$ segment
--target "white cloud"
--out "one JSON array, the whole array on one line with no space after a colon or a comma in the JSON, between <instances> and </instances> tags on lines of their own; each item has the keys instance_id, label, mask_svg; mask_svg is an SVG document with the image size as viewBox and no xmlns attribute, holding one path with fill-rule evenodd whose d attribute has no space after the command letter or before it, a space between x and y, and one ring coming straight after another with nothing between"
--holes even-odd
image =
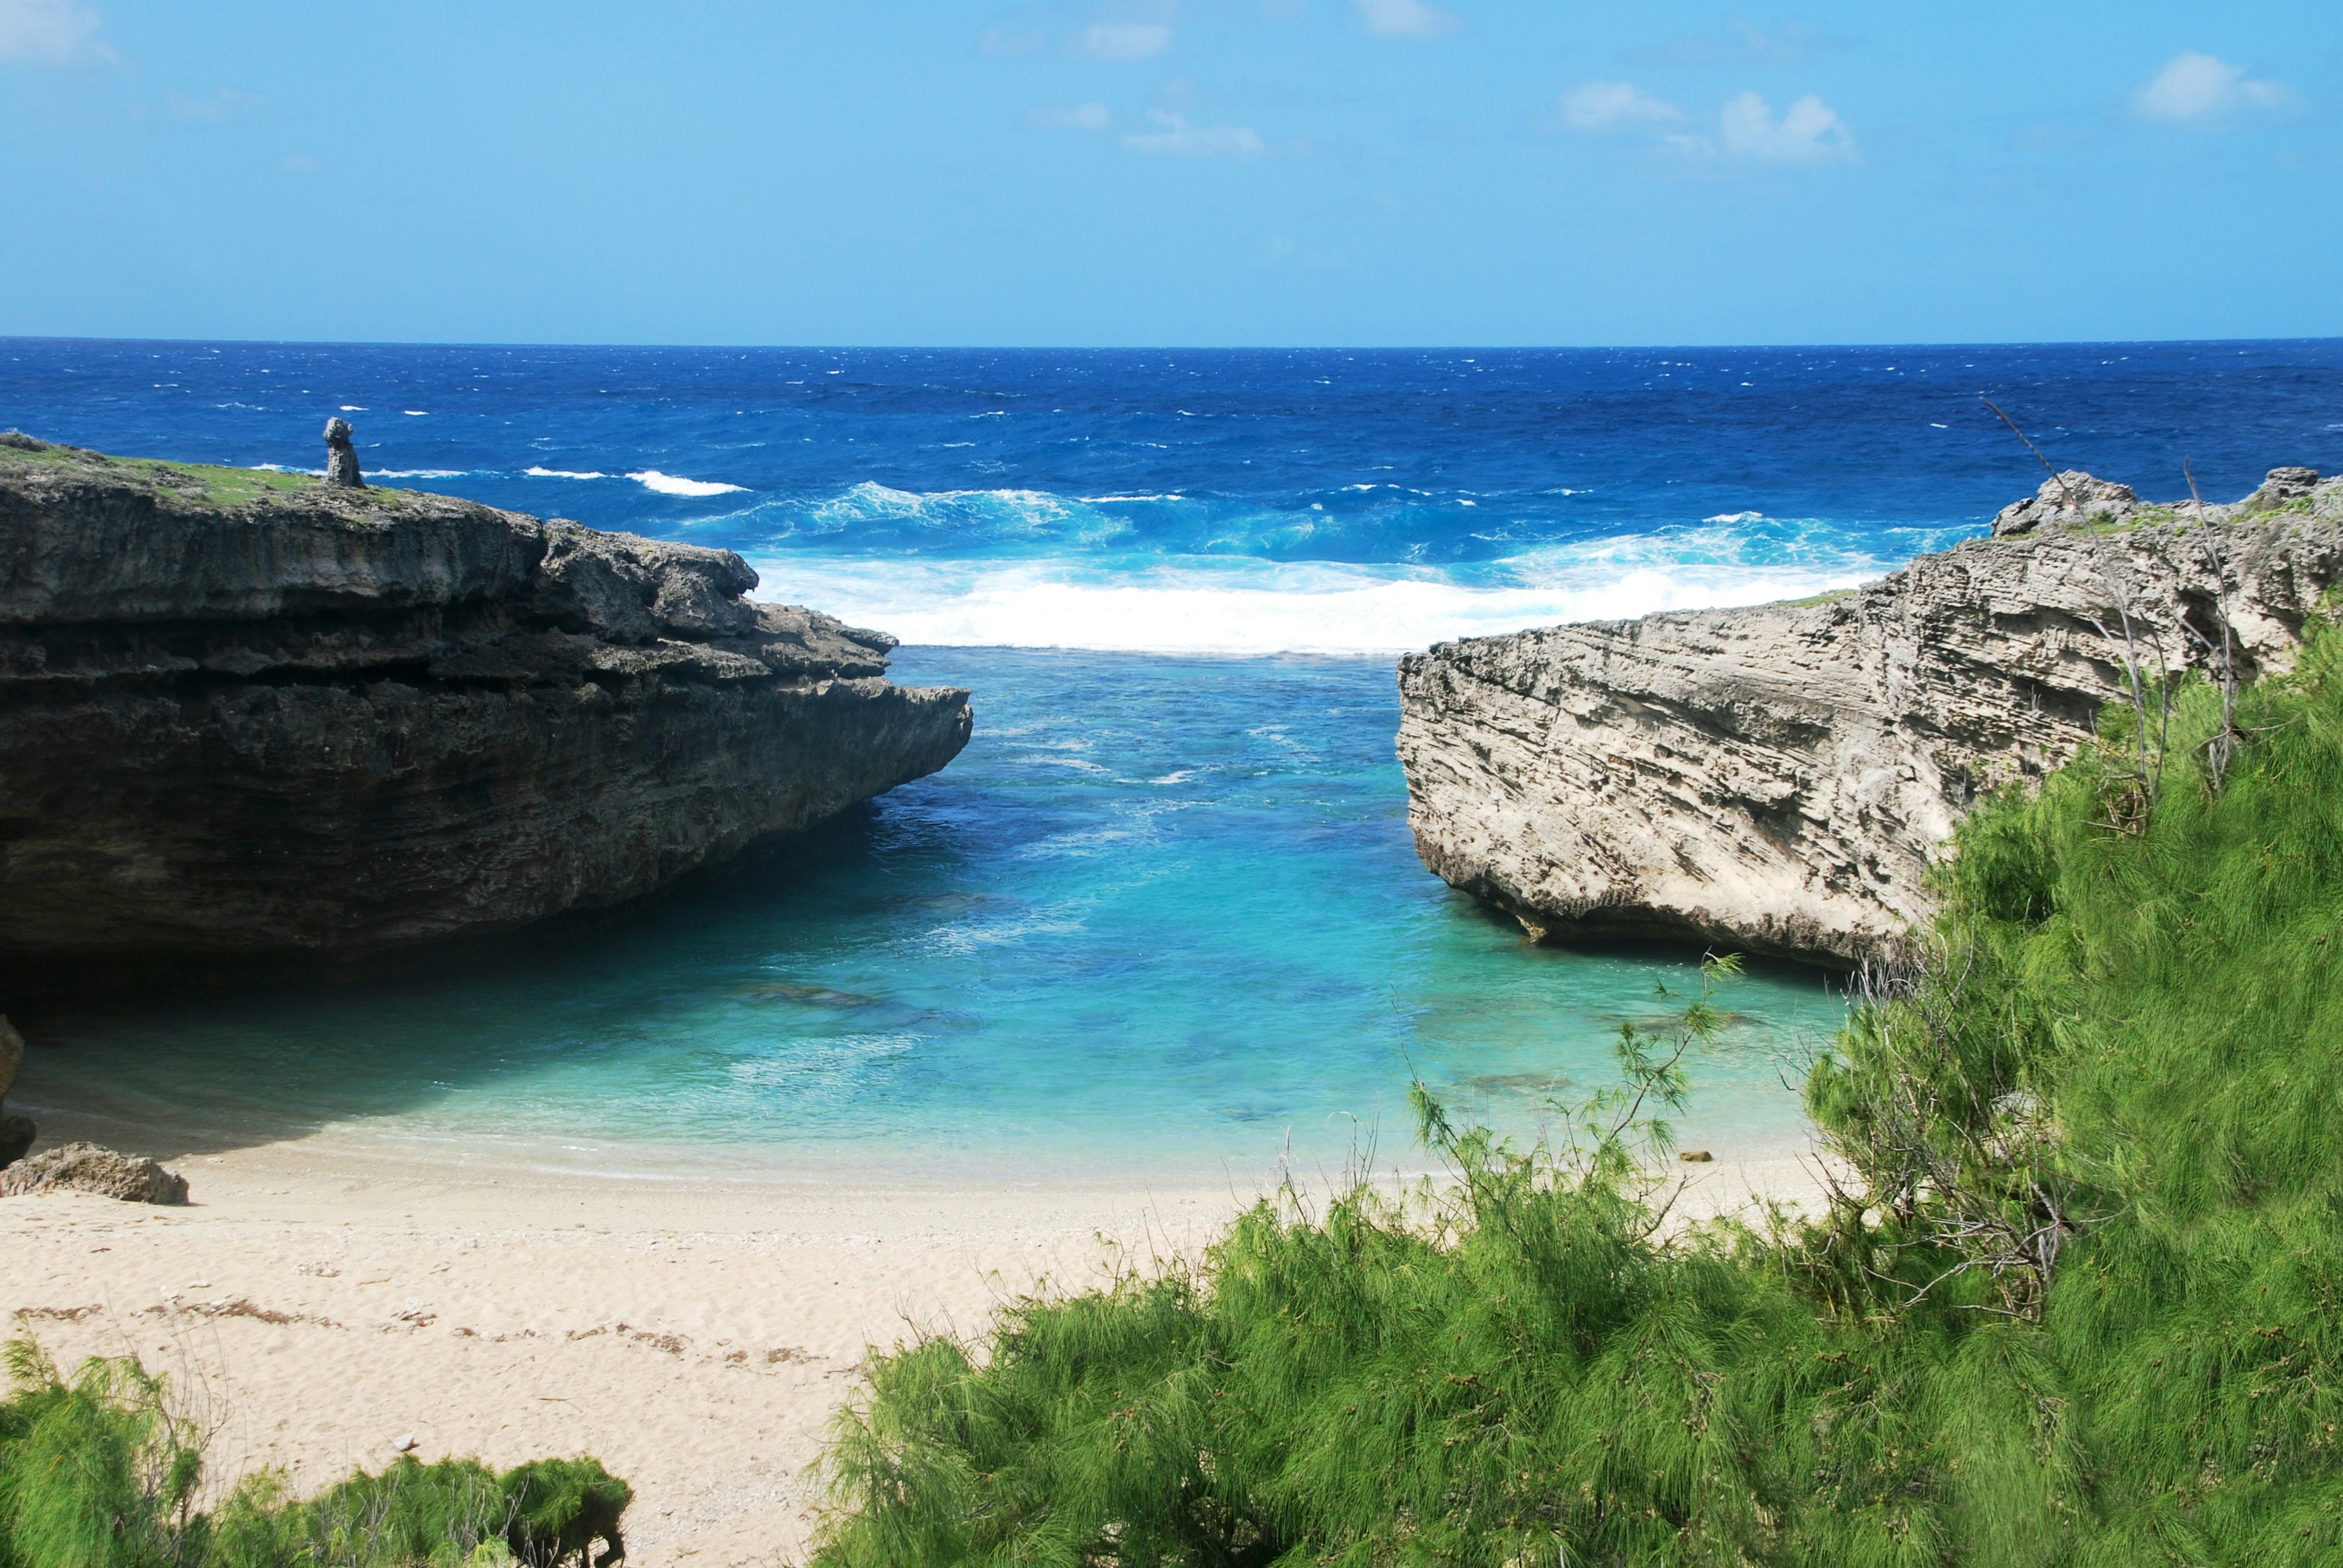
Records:
<instances>
[{"instance_id":1,"label":"white cloud","mask_svg":"<svg viewBox=\"0 0 2343 1568\"><path fill-rule=\"evenodd\" d=\"M1124 61L1142 59L1164 51L1172 40L1172 29L1161 23L1102 23L1089 26L1074 39L1075 53L1093 59Z\"/></svg>"},{"instance_id":2,"label":"white cloud","mask_svg":"<svg viewBox=\"0 0 2343 1568\"><path fill-rule=\"evenodd\" d=\"M1353 0L1370 31L1379 35L1393 37L1432 37L1455 30L1462 23L1455 13L1415 0Z\"/></svg>"},{"instance_id":3,"label":"white cloud","mask_svg":"<svg viewBox=\"0 0 2343 1568\"><path fill-rule=\"evenodd\" d=\"M1608 130L1630 125L1673 122L1683 118L1682 111L1670 104L1654 97L1627 83L1590 81L1564 93L1558 105L1564 122L1574 128L1584 130Z\"/></svg>"},{"instance_id":4,"label":"white cloud","mask_svg":"<svg viewBox=\"0 0 2343 1568\"><path fill-rule=\"evenodd\" d=\"M101 23L96 13L69 0L0 0L0 62L22 62L48 65L67 65L82 60L111 60L112 53L98 37Z\"/></svg>"},{"instance_id":5,"label":"white cloud","mask_svg":"<svg viewBox=\"0 0 2343 1568\"><path fill-rule=\"evenodd\" d=\"M1086 130L1104 130L1111 125L1111 114L1104 103L1090 102L1069 108L1038 108L1029 111L1028 119L1031 125L1047 128Z\"/></svg>"},{"instance_id":6,"label":"white cloud","mask_svg":"<svg viewBox=\"0 0 2343 1568\"><path fill-rule=\"evenodd\" d=\"M1759 94L1745 93L1725 105L1720 116L1720 143L1726 156L1755 162L1815 163L1852 156L1855 144L1851 132L1835 113L1816 95L1807 95L1791 104L1777 121Z\"/></svg>"},{"instance_id":7,"label":"white cloud","mask_svg":"<svg viewBox=\"0 0 2343 1568\"><path fill-rule=\"evenodd\" d=\"M2180 124L2205 124L2245 106L2270 107L2285 103L2288 95L2286 87L2272 80L2247 78L2243 68L2199 52L2185 51L2176 56L2132 96L2136 111L2149 118Z\"/></svg>"},{"instance_id":8,"label":"white cloud","mask_svg":"<svg viewBox=\"0 0 2343 1568\"><path fill-rule=\"evenodd\" d=\"M1218 126L1192 126L1182 115L1151 110L1148 117L1160 127L1157 131L1127 133L1121 139L1124 147L1146 154L1196 156L1258 156L1265 148L1258 133L1251 127Z\"/></svg>"}]
</instances>

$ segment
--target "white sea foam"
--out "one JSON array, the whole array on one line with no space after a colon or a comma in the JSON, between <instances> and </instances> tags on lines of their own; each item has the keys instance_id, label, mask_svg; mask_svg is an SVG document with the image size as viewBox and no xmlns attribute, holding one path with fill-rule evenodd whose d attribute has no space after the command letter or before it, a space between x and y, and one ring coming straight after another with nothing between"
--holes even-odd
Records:
<instances>
[{"instance_id":1,"label":"white sea foam","mask_svg":"<svg viewBox=\"0 0 2343 1568\"><path fill-rule=\"evenodd\" d=\"M699 498L746 491L746 487L719 482L698 480L668 475L655 469L627 473L626 477L636 480L655 492L672 496Z\"/></svg>"},{"instance_id":2,"label":"white sea foam","mask_svg":"<svg viewBox=\"0 0 2343 1568\"><path fill-rule=\"evenodd\" d=\"M526 477L588 480L607 478L610 476L598 471L574 471L556 470L532 465L523 471Z\"/></svg>"},{"instance_id":3,"label":"white sea foam","mask_svg":"<svg viewBox=\"0 0 2343 1568\"><path fill-rule=\"evenodd\" d=\"M1714 516L1702 520L1707 524L1732 524L1766 520L1762 513L1752 510Z\"/></svg>"},{"instance_id":4,"label":"white sea foam","mask_svg":"<svg viewBox=\"0 0 2343 1568\"><path fill-rule=\"evenodd\" d=\"M369 477L377 478L417 478L440 479L464 477L470 470L431 470L426 469L406 470L373 469Z\"/></svg>"},{"instance_id":5,"label":"white sea foam","mask_svg":"<svg viewBox=\"0 0 2343 1568\"><path fill-rule=\"evenodd\" d=\"M1885 563L1849 555L1777 564L1739 561L1727 537L1682 535L1556 548L1508 562L1497 583L1475 583L1397 568L1182 560L1105 576L1093 564L1072 559L1002 563L878 561L791 554L754 558L768 598L818 604L853 623L880 627L911 644L1046 647L1147 652L1387 654L1445 640L1572 621L1633 617L1651 611L1761 603L1853 585L1878 574Z\"/></svg>"},{"instance_id":6,"label":"white sea foam","mask_svg":"<svg viewBox=\"0 0 2343 1568\"><path fill-rule=\"evenodd\" d=\"M363 412L369 411L366 406L340 406L339 411L346 412Z\"/></svg>"},{"instance_id":7,"label":"white sea foam","mask_svg":"<svg viewBox=\"0 0 2343 1568\"><path fill-rule=\"evenodd\" d=\"M427 416L428 411L423 410L407 409L401 412L409 417L422 417Z\"/></svg>"},{"instance_id":8,"label":"white sea foam","mask_svg":"<svg viewBox=\"0 0 2343 1568\"><path fill-rule=\"evenodd\" d=\"M820 536L852 536L863 526L877 522L914 526L919 531L1004 541L1044 537L1079 521L1086 526L1072 531L1094 543L1128 530L1122 519L1099 514L1085 518L1063 498L1044 491L1013 489L911 492L865 480L795 518L789 531Z\"/></svg>"}]
</instances>

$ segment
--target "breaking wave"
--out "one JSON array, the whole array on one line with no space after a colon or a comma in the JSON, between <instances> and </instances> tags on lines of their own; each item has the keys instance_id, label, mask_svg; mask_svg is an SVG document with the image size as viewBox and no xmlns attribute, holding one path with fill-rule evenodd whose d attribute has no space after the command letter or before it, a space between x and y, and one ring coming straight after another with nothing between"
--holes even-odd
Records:
<instances>
[{"instance_id":1,"label":"breaking wave","mask_svg":"<svg viewBox=\"0 0 2343 1568\"><path fill-rule=\"evenodd\" d=\"M1659 548L1646 538L1535 552L1470 574L1327 563L1284 564L1192 558L1146 563L1060 558L1009 562L885 561L798 554L751 557L763 579L759 598L810 603L913 644L1025 647L1205 654L1385 655L1446 640L1565 622L1633 617L1657 610L1755 604L1850 586L1879 574L1883 562L1839 552L1797 561L1753 562L1691 539Z\"/></svg>"},{"instance_id":2,"label":"breaking wave","mask_svg":"<svg viewBox=\"0 0 2343 1568\"><path fill-rule=\"evenodd\" d=\"M689 498L705 498L722 494L745 492L747 487L719 482L699 480L668 475L654 468L627 473L625 477L641 484L647 488L663 495Z\"/></svg>"}]
</instances>

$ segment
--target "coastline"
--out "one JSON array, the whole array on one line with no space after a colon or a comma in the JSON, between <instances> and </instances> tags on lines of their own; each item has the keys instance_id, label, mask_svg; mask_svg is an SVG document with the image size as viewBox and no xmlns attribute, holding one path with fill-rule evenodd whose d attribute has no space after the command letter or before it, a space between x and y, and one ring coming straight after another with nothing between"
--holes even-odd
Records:
<instances>
[{"instance_id":1,"label":"coastline","mask_svg":"<svg viewBox=\"0 0 2343 1568\"><path fill-rule=\"evenodd\" d=\"M486 1161L455 1167L387 1155L332 1132L176 1157L194 1187L190 1208L150 1208L72 1192L0 1203L0 1310L68 1367L85 1355L135 1352L172 1379L215 1436L213 1483L275 1464L303 1492L389 1461L406 1436L422 1460L474 1454L501 1465L544 1454L594 1452L637 1487L628 1531L632 1563L746 1563L802 1555L820 1494L810 1468L833 1414L859 1391L864 1355L928 1333L980 1336L999 1309L1027 1294L1082 1292L1127 1269L1153 1270L1197 1255L1255 1195L1229 1181L1168 1183L1149 1176L935 1181L880 1175L820 1181L760 1177L655 1183ZM1794 1201L1817 1190L1801 1156L1774 1152L1687 1168L1678 1222L1738 1207L1755 1193ZM45 1144L87 1134L143 1152L136 1129L52 1109L44 1112Z\"/></svg>"}]
</instances>

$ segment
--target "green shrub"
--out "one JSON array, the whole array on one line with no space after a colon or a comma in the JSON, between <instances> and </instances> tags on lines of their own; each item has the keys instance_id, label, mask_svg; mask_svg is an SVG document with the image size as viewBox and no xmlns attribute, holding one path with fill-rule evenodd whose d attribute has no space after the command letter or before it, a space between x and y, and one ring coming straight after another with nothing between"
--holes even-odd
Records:
<instances>
[{"instance_id":1,"label":"green shrub","mask_svg":"<svg viewBox=\"0 0 2343 1568\"><path fill-rule=\"evenodd\" d=\"M840 1418L827 1461L836 1499L816 1559L835 1568L952 1564L2308 1564L2343 1562L2343 635L2315 629L2296 672L2240 694L2237 752L2217 789L2193 749L2220 729L2219 695L2197 684L2176 696L2172 754L2149 800L2122 723L2033 796L1998 798L1974 814L1940 873L1945 911L1902 969L1880 971L1806 1091L1821 1136L1851 1173L1825 1212L1760 1226L1669 1227L1633 1155L1665 1141L1626 1101L1667 1101L1669 1062L1631 1040L1624 1091L1562 1146L1515 1151L1423 1104L1424 1135L1455 1181L1400 1196L1363 1187L1314 1213L1290 1193L1253 1208L1192 1268L1071 1299L1020 1302L980 1349L938 1339L873 1362L870 1397Z\"/></svg>"},{"instance_id":2,"label":"green shrub","mask_svg":"<svg viewBox=\"0 0 2343 1568\"><path fill-rule=\"evenodd\" d=\"M93 1360L68 1383L32 1342L19 1340L6 1346L6 1369L20 1395L0 1408L0 1563L35 1568L136 1568L184 1561L203 1535L191 1506L201 1472L200 1451L189 1424L166 1412L162 1383L130 1360Z\"/></svg>"},{"instance_id":3,"label":"green shrub","mask_svg":"<svg viewBox=\"0 0 2343 1568\"><path fill-rule=\"evenodd\" d=\"M624 1555L618 1528L632 1491L591 1458L537 1461L499 1475L473 1459L427 1463L404 1456L377 1475L360 1473L306 1502L290 1499L275 1471L248 1476L215 1513L197 1513L204 1432L171 1409L167 1385L131 1359L92 1359L68 1382L30 1340L6 1347L15 1395L0 1406L0 1568L498 1568L519 1562L536 1568L608 1568Z\"/></svg>"}]
</instances>

